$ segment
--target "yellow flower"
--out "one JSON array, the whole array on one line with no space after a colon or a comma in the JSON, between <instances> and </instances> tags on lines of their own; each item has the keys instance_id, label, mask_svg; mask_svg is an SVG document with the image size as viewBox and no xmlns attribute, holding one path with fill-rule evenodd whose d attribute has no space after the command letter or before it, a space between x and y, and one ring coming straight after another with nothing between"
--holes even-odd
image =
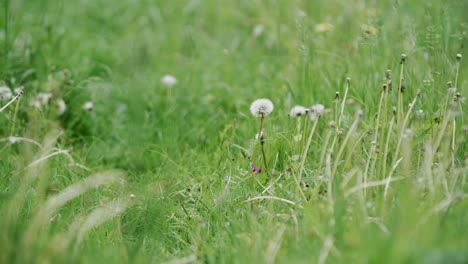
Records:
<instances>
[{"instance_id":1,"label":"yellow flower","mask_svg":"<svg viewBox=\"0 0 468 264\"><path fill-rule=\"evenodd\" d=\"M361 29L364 33L368 34L375 35L378 33L378 29L375 27L371 25L363 24L361 25Z\"/></svg>"},{"instance_id":2,"label":"yellow flower","mask_svg":"<svg viewBox=\"0 0 468 264\"><path fill-rule=\"evenodd\" d=\"M334 28L334 26L332 24L328 23L320 23L315 26L315 31L318 32L328 32L333 30Z\"/></svg>"}]
</instances>

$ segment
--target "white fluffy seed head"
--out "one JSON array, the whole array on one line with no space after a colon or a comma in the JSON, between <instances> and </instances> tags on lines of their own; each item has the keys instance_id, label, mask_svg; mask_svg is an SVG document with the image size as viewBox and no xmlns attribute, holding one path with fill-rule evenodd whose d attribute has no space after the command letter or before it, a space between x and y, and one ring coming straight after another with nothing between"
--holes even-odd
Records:
<instances>
[{"instance_id":1,"label":"white fluffy seed head","mask_svg":"<svg viewBox=\"0 0 468 264\"><path fill-rule=\"evenodd\" d=\"M58 114L61 115L63 115L66 110L66 104L64 100L62 99L58 99L56 103L57 103L58 110Z\"/></svg>"},{"instance_id":2,"label":"white fluffy seed head","mask_svg":"<svg viewBox=\"0 0 468 264\"><path fill-rule=\"evenodd\" d=\"M422 119L424 116L424 111L421 109L420 109L416 111L416 116L420 119Z\"/></svg>"},{"instance_id":3,"label":"white fluffy seed head","mask_svg":"<svg viewBox=\"0 0 468 264\"><path fill-rule=\"evenodd\" d=\"M315 104L317 105L313 105L310 109L310 117L312 121L314 121L318 119L322 114L325 108L324 107L322 104Z\"/></svg>"},{"instance_id":4,"label":"white fluffy seed head","mask_svg":"<svg viewBox=\"0 0 468 264\"><path fill-rule=\"evenodd\" d=\"M9 87L7 86L0 86L0 101L6 100L10 100L13 96L13 95Z\"/></svg>"},{"instance_id":5,"label":"white fluffy seed head","mask_svg":"<svg viewBox=\"0 0 468 264\"><path fill-rule=\"evenodd\" d=\"M91 101L87 102L83 105L83 109L88 110L86 111L90 111L93 110L94 106L93 102L89 102Z\"/></svg>"},{"instance_id":6,"label":"white fluffy seed head","mask_svg":"<svg viewBox=\"0 0 468 264\"><path fill-rule=\"evenodd\" d=\"M22 86L15 88L14 91L16 95L22 95L24 92L24 87Z\"/></svg>"},{"instance_id":7,"label":"white fluffy seed head","mask_svg":"<svg viewBox=\"0 0 468 264\"><path fill-rule=\"evenodd\" d=\"M161 80L161 83L168 88L172 88L173 86L177 84L177 80L174 76L167 74L166 76L165 74Z\"/></svg>"},{"instance_id":8,"label":"white fluffy seed head","mask_svg":"<svg viewBox=\"0 0 468 264\"><path fill-rule=\"evenodd\" d=\"M262 24L258 24L254 27L253 32L253 36L255 37L259 37L264 31L264 26Z\"/></svg>"},{"instance_id":9,"label":"white fluffy seed head","mask_svg":"<svg viewBox=\"0 0 468 264\"><path fill-rule=\"evenodd\" d=\"M298 117L306 115L309 111L310 110L302 106L298 105L292 108L289 115L291 116L289 117Z\"/></svg>"},{"instance_id":10,"label":"white fluffy seed head","mask_svg":"<svg viewBox=\"0 0 468 264\"><path fill-rule=\"evenodd\" d=\"M268 99L264 98L262 98L254 101L251 105L250 110L252 114L253 115L257 117L266 116L267 116L273 112L274 106L272 102Z\"/></svg>"},{"instance_id":11,"label":"white fluffy seed head","mask_svg":"<svg viewBox=\"0 0 468 264\"><path fill-rule=\"evenodd\" d=\"M37 99L41 104L46 105L47 105L52 97L52 94L50 93L40 93L37 95Z\"/></svg>"}]
</instances>

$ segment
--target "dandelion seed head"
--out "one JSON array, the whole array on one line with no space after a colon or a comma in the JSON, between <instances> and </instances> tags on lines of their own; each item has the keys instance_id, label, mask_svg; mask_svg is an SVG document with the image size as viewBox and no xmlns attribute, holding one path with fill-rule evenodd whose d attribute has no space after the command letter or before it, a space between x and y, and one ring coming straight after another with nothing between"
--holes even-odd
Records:
<instances>
[{"instance_id":1,"label":"dandelion seed head","mask_svg":"<svg viewBox=\"0 0 468 264\"><path fill-rule=\"evenodd\" d=\"M93 102L89 101L87 102L83 105L83 109L88 110L86 111L90 111L94 109L94 105Z\"/></svg>"},{"instance_id":2,"label":"dandelion seed head","mask_svg":"<svg viewBox=\"0 0 468 264\"><path fill-rule=\"evenodd\" d=\"M296 16L301 19L305 18L307 15L303 10L297 10L296 12Z\"/></svg>"},{"instance_id":3,"label":"dandelion seed head","mask_svg":"<svg viewBox=\"0 0 468 264\"><path fill-rule=\"evenodd\" d=\"M309 111L310 110L302 106L298 105L292 108L289 115L291 116L289 117L298 117L306 115Z\"/></svg>"},{"instance_id":4,"label":"dandelion seed head","mask_svg":"<svg viewBox=\"0 0 468 264\"><path fill-rule=\"evenodd\" d=\"M259 24L255 25L255 26L253 30L253 33L252 33L254 37L259 37L264 31L264 26L262 24Z\"/></svg>"},{"instance_id":5,"label":"dandelion seed head","mask_svg":"<svg viewBox=\"0 0 468 264\"><path fill-rule=\"evenodd\" d=\"M416 116L420 119L422 119L424 116L424 111L421 109L420 109L416 111Z\"/></svg>"},{"instance_id":6,"label":"dandelion seed head","mask_svg":"<svg viewBox=\"0 0 468 264\"><path fill-rule=\"evenodd\" d=\"M13 95L9 87L7 86L0 86L0 101L6 100L10 100L13 96Z\"/></svg>"},{"instance_id":7,"label":"dandelion seed head","mask_svg":"<svg viewBox=\"0 0 468 264\"><path fill-rule=\"evenodd\" d=\"M165 74L161 80L161 83L168 88L172 88L173 86L177 84L177 80L174 76L167 74L166 76Z\"/></svg>"},{"instance_id":8,"label":"dandelion seed head","mask_svg":"<svg viewBox=\"0 0 468 264\"><path fill-rule=\"evenodd\" d=\"M266 116L270 115L273 111L274 107L273 103L268 99L264 98L262 98L254 101L251 105L250 110L252 114L253 115L257 117Z\"/></svg>"},{"instance_id":9,"label":"dandelion seed head","mask_svg":"<svg viewBox=\"0 0 468 264\"><path fill-rule=\"evenodd\" d=\"M9 136L8 139L9 143L12 144L13 144L19 141L19 138L14 136Z\"/></svg>"},{"instance_id":10,"label":"dandelion seed head","mask_svg":"<svg viewBox=\"0 0 468 264\"><path fill-rule=\"evenodd\" d=\"M41 102L39 100L35 99L31 100L29 104L30 106L35 108L37 109L41 109Z\"/></svg>"},{"instance_id":11,"label":"dandelion seed head","mask_svg":"<svg viewBox=\"0 0 468 264\"><path fill-rule=\"evenodd\" d=\"M63 115L66 110L66 104L64 100L62 99L58 99L56 103L58 108L58 113L59 115Z\"/></svg>"},{"instance_id":12,"label":"dandelion seed head","mask_svg":"<svg viewBox=\"0 0 468 264\"><path fill-rule=\"evenodd\" d=\"M16 95L22 95L24 92L24 87L22 86L15 88L14 91Z\"/></svg>"},{"instance_id":13,"label":"dandelion seed head","mask_svg":"<svg viewBox=\"0 0 468 264\"><path fill-rule=\"evenodd\" d=\"M412 138L413 132L412 130L408 128L409 129L405 129L402 136L404 139L408 139L408 140Z\"/></svg>"},{"instance_id":14,"label":"dandelion seed head","mask_svg":"<svg viewBox=\"0 0 468 264\"><path fill-rule=\"evenodd\" d=\"M323 105L321 104L315 104L317 105L313 105L310 109L310 119L313 121L317 120L323 113L325 109Z\"/></svg>"},{"instance_id":15,"label":"dandelion seed head","mask_svg":"<svg viewBox=\"0 0 468 264\"><path fill-rule=\"evenodd\" d=\"M39 93L36 98L36 100L37 100L43 105L44 105L48 104L52 96L52 94L50 93Z\"/></svg>"}]
</instances>

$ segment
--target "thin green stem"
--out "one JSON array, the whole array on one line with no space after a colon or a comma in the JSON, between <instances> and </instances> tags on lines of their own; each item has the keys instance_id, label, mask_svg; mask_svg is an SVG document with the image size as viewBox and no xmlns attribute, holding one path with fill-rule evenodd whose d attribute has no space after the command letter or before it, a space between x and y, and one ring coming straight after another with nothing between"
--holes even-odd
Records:
<instances>
[{"instance_id":1,"label":"thin green stem","mask_svg":"<svg viewBox=\"0 0 468 264\"><path fill-rule=\"evenodd\" d=\"M310 147L312 140L313 135L316 129L318 123L319 117L315 120L315 121L313 125L307 141L306 146L303 153L299 170L298 182L300 183L302 179L302 176L305 164L305 161L307 157L308 151Z\"/></svg>"},{"instance_id":2,"label":"thin green stem","mask_svg":"<svg viewBox=\"0 0 468 264\"><path fill-rule=\"evenodd\" d=\"M337 124L338 130L341 126L341 122L344 111L346 100L348 92L350 85L350 78L347 78L346 81L345 92L342 101L340 113L338 118L338 122Z\"/></svg>"},{"instance_id":3,"label":"thin green stem","mask_svg":"<svg viewBox=\"0 0 468 264\"><path fill-rule=\"evenodd\" d=\"M401 124L404 112L403 109L403 93L402 89L403 85L403 80L404 66L405 64L403 60L400 64L400 73L399 84L397 94L398 92L397 111L397 123L400 124Z\"/></svg>"},{"instance_id":4,"label":"thin green stem","mask_svg":"<svg viewBox=\"0 0 468 264\"><path fill-rule=\"evenodd\" d=\"M10 0L4 0L4 31L5 35L4 50L5 65L7 65L8 60L9 38L9 14L10 4Z\"/></svg>"}]
</instances>

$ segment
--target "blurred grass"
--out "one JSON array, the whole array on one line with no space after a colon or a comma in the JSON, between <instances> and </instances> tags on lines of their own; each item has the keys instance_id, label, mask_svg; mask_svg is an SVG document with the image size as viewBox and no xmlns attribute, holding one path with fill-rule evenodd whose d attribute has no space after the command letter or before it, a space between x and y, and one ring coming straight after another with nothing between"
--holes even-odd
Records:
<instances>
[{"instance_id":1,"label":"blurred grass","mask_svg":"<svg viewBox=\"0 0 468 264\"><path fill-rule=\"evenodd\" d=\"M455 54L466 55L467 1L288 1L284 0L254 1L177 0L173 1L108 1L104 0L50 1L4 0L0 14L0 36L1 50L0 80L10 87L24 86L25 93L19 104L18 118L13 120L14 106L0 114L0 138L21 134L41 142L50 130L60 127L64 132L57 142L57 147L71 150L74 160L94 170L118 168L128 172L125 194L135 193L136 204L120 216L93 230L83 244L79 255L57 255L44 251L39 259L54 262L159 262L195 255L199 262L263 262L267 259L266 250L282 225L286 226L276 261L282 263L318 262L327 235L333 234L334 245L329 254L329 263L463 263L467 261L467 203L464 195L445 211L431 216L425 223L420 223L422 216L446 198L440 189L437 196L413 197L410 183L393 184L393 203L387 208L380 208L382 189L372 192L369 209L390 232L385 235L378 223L367 223L359 197L336 197L335 217L330 216L324 197L318 197L302 209L289 207L282 204L259 203L253 213L250 205L243 203L250 195L243 170L248 170L250 164L233 144L247 147L257 131L257 122L247 110L255 98L268 97L275 103L275 112L266 122L267 152L271 165L277 160L275 170L284 172L290 165L296 122L286 117L294 104L310 105L320 103L333 110L335 90L342 93L346 76L352 77L349 95L356 103L348 107L344 127L348 129L357 106L364 110L361 132L372 128L386 69L391 69L396 90L401 52L408 55L404 95L406 105L420 88L423 95L416 105L426 113L412 147L419 150L435 134L438 127L433 121L446 98L446 82L455 78ZM22 143L0 148L0 210L5 210L7 202L16 193L25 174L23 168L37 156L37 150ZM63 221L54 222L50 228L55 232L64 231L77 214L88 213L102 201L119 197L122 193L111 188L90 193L63 207L60 212ZM68 159L60 156L48 162L43 174L47 179L47 186L58 191L88 175L84 169L68 166ZM33 189L20 220L7 238L17 250L10 256L9 263L21 262L21 236L38 204L35 193ZM28 103L38 92L51 92L55 98L64 98L68 107L63 116L57 116L53 109L34 110ZM462 175L466 175L466 138L462 128L467 118L461 118L456 130L461 136L457 153L457 164ZM319 161L327 125L324 121L319 127L319 136L313 143L308 162L314 166ZM360 156L353 157L352 164L359 170L363 169L370 136L358 147ZM468 69L462 59L457 89L466 97L466 78ZM169 93L160 81L164 74L173 74L179 82ZM288 176L276 191L290 198L292 179ZM315 25L326 22L334 26L331 32L316 32ZM257 23L264 25L264 32L256 38L252 33ZM94 112L83 111L82 106L85 101L94 102ZM377 34L363 33L362 24L376 28ZM322 172L309 169L307 173L310 178L322 177ZM8 2L8 30L5 30L5 6ZM396 105L396 93L392 93L389 105ZM334 229L328 225L332 217L337 222ZM47 245L47 236L38 245ZM457 186L459 190L466 192L466 186ZM307 16L297 16L300 10Z\"/></svg>"}]
</instances>

